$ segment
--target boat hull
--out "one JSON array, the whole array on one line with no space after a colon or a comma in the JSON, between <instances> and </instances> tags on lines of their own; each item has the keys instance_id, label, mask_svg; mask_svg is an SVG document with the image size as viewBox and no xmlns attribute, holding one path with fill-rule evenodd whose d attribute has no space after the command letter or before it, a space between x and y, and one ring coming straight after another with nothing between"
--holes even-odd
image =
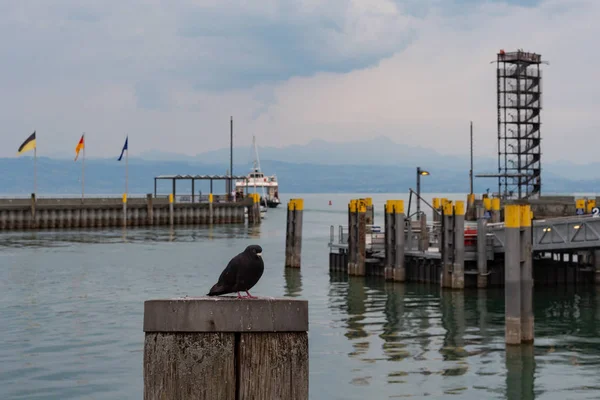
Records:
<instances>
[{"instance_id":1,"label":"boat hull","mask_svg":"<svg viewBox=\"0 0 600 400\"><path fill-rule=\"evenodd\" d=\"M275 208L279 206L280 204L280 202L278 200L276 201L269 199L267 199L266 204L268 208ZM261 203L263 204L265 203L263 199L261 199Z\"/></svg>"}]
</instances>

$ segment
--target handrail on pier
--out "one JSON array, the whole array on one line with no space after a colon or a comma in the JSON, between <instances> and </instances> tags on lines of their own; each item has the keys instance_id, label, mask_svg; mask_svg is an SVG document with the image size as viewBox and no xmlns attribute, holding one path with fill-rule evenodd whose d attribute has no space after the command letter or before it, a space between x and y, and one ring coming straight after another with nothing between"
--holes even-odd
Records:
<instances>
[{"instance_id":1,"label":"handrail on pier","mask_svg":"<svg viewBox=\"0 0 600 400\"><path fill-rule=\"evenodd\" d=\"M418 194L411 188L409 188L409 192L410 192L408 209L407 218L412 218L412 216L417 214L417 212L413 213L415 214L410 214L410 210L411 204L412 194L414 194L422 201L433 210L436 214L441 216L441 215L440 211L436 209L428 202ZM425 213L423 212L421 211L421 213Z\"/></svg>"}]
</instances>

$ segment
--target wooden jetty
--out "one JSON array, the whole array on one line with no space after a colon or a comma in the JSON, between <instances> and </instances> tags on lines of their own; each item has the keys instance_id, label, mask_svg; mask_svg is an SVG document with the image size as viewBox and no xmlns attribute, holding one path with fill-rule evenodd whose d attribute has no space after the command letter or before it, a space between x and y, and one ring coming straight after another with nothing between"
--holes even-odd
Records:
<instances>
[{"instance_id":1,"label":"wooden jetty","mask_svg":"<svg viewBox=\"0 0 600 400\"><path fill-rule=\"evenodd\" d=\"M533 320L531 304L533 282L537 285L589 284L600 283L600 212L595 206L595 200L578 199L573 206L574 215L551 218L534 218L531 203L511 202L501 205L499 199L484 199L478 202L470 195L467 202L433 198L433 221L427 222L424 212L417 221L405 216L403 200L388 200L385 205L384 230L373 223L372 199L352 199L348 206L348 227L338 226L337 233L334 226L330 227L329 259L330 270L360 276L380 276L384 279L400 282L410 281L439 285L444 288L461 290L470 287L504 286L506 294L507 343L513 344L533 341ZM473 219L467 219L466 214L471 214Z\"/></svg>"},{"instance_id":2,"label":"wooden jetty","mask_svg":"<svg viewBox=\"0 0 600 400\"><path fill-rule=\"evenodd\" d=\"M30 198L12 199L0 199L0 230L60 229L159 226L214 224L244 224L246 220L245 214L248 213L248 223L255 224L261 223L258 194L250 193L243 198L232 199L230 194L219 195L211 193L204 195L178 196L173 193L167 195L149 194L145 197L131 198L125 194L120 198L39 198L33 193ZM160 179L189 179L193 182L198 179L211 180L211 189L213 180L245 179L245 177L204 175L188 176L161 176Z\"/></svg>"}]
</instances>

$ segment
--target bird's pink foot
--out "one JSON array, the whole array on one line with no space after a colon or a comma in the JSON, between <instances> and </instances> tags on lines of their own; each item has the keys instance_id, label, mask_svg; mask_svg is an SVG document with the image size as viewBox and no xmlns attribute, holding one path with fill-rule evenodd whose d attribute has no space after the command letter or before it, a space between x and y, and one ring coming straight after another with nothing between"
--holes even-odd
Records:
<instances>
[{"instance_id":1,"label":"bird's pink foot","mask_svg":"<svg viewBox=\"0 0 600 400\"><path fill-rule=\"evenodd\" d=\"M252 296L247 290L246 292L248 296L247 297L247 298L251 298L255 299L257 298L256 296Z\"/></svg>"},{"instance_id":2,"label":"bird's pink foot","mask_svg":"<svg viewBox=\"0 0 600 400\"><path fill-rule=\"evenodd\" d=\"M242 299L246 297L245 296L241 296L239 292L237 292L237 297L238 299Z\"/></svg>"}]
</instances>

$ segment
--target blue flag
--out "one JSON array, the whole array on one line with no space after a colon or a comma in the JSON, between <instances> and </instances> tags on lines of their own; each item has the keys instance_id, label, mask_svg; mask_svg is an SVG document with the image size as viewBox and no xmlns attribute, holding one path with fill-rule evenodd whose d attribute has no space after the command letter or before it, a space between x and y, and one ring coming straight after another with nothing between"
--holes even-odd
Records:
<instances>
[{"instance_id":1,"label":"blue flag","mask_svg":"<svg viewBox=\"0 0 600 400\"><path fill-rule=\"evenodd\" d=\"M119 156L118 161L122 161L121 160L125 151L128 150L128 137L127 135L125 143L122 150L120 157Z\"/></svg>"}]
</instances>

